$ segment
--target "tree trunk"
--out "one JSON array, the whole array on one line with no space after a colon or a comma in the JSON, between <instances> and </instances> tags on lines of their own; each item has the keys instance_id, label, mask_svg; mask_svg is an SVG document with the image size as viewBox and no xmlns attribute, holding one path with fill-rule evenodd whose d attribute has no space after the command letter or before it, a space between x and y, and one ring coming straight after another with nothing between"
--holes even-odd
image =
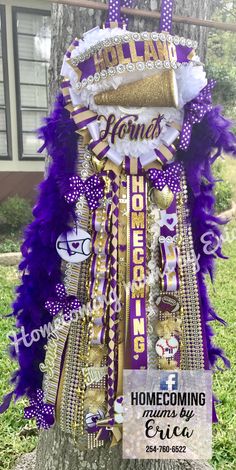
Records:
<instances>
[{"instance_id":1,"label":"tree trunk","mask_svg":"<svg viewBox=\"0 0 236 470\"><path fill-rule=\"evenodd\" d=\"M51 61L49 73L50 103L52 105L60 84L60 73L64 54L73 38L82 36L82 34L97 25L101 25L105 19L105 13L101 11L76 7L72 7L60 4L52 4L52 30ZM199 0L195 1L189 0L176 0L176 4L174 10L174 14L188 17L190 16L205 19L210 19L220 0ZM173 24L173 34L188 37L192 39L197 40L199 44L198 53L203 63L206 58L208 32L208 28L181 24ZM156 31L159 27L156 20L137 18L130 18L129 29L135 31ZM160 0L136 0L136 4L137 8L146 10L147 9L156 10L160 9Z\"/></svg>"},{"instance_id":2,"label":"tree trunk","mask_svg":"<svg viewBox=\"0 0 236 470\"><path fill-rule=\"evenodd\" d=\"M41 432L37 452L36 470L67 470L90 469L94 470L105 469L113 470L117 469L124 470L138 469L153 470L209 470L213 468L206 462L199 461L161 460L122 460L122 451L121 444L112 448L105 447L86 452L79 452L69 435L64 433L56 426L50 430ZM59 89L60 77L60 71L65 51L73 38L82 36L85 31L91 29L97 24L101 25L105 19L104 12L55 4L52 5L52 49L50 71L50 88L51 106ZM196 1L188 0L176 0L175 13L182 16L193 16L206 19L210 19L218 0L200 0ZM178 24L173 26L173 33L198 40L199 46L199 54L202 60L205 61L207 45L208 28ZM140 18L130 19L129 29L135 31L151 31L158 30L158 24L153 20L147 20ZM155 10L160 8L160 0L137 0L136 4L138 8Z\"/></svg>"},{"instance_id":3,"label":"tree trunk","mask_svg":"<svg viewBox=\"0 0 236 470\"><path fill-rule=\"evenodd\" d=\"M75 444L69 435L62 433L58 427L54 427L47 431L42 431L39 440L37 452L37 460L35 470L126 470L212 470L212 468L207 462L203 461L171 460L134 460L122 459L122 448L121 444L111 448L108 446L84 452L79 452L76 448Z\"/></svg>"}]
</instances>

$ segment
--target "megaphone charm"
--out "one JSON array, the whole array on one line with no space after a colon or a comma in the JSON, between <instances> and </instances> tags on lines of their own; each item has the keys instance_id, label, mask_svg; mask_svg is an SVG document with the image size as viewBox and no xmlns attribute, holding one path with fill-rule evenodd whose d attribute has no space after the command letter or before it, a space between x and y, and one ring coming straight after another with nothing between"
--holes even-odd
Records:
<instances>
[{"instance_id":1,"label":"megaphone charm","mask_svg":"<svg viewBox=\"0 0 236 470\"><path fill-rule=\"evenodd\" d=\"M120 86L118 89L105 91L95 95L94 100L97 105L119 106L132 107L171 107L178 108L178 91L176 78L174 70L166 70L162 72L134 82Z\"/></svg>"},{"instance_id":2,"label":"megaphone charm","mask_svg":"<svg viewBox=\"0 0 236 470\"><path fill-rule=\"evenodd\" d=\"M65 261L72 263L78 263L83 261L89 257L91 253L91 238L90 234L80 228L76 228L71 230L66 233L59 236L56 243L56 249L60 257Z\"/></svg>"}]
</instances>

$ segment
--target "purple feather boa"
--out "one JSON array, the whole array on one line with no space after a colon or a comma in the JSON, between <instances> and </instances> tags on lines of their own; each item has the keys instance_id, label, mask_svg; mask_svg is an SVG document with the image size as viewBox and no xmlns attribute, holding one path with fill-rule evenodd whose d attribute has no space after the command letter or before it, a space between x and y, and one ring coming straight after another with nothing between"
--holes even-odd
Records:
<instances>
[{"instance_id":1,"label":"purple feather boa","mask_svg":"<svg viewBox=\"0 0 236 470\"><path fill-rule=\"evenodd\" d=\"M72 214L70 206L65 202L61 188L61 182L68 174L74 173L77 149L77 138L75 132L75 126L68 113L64 108L64 100L60 94L55 104L55 108L50 117L46 119L45 125L39 131L39 136L44 139L47 150L53 161L49 169L48 176L39 186L39 196L37 204L33 210L34 220L25 231L25 239L21 248L23 259L19 266L22 276L22 283L17 289L17 298L13 305L13 315L16 319L16 325L18 329L24 326L25 333L31 335L31 332L51 322L51 316L44 307L45 301L54 294L55 283L61 282L61 260L55 249L56 240L60 234L68 229ZM39 369L39 364L44 361L45 352L44 347L47 340L40 335L40 340L33 343L30 348L25 346L23 342L19 343L19 350L17 354L13 343L10 348L11 357L19 361L19 369L14 374L11 380L14 386L14 392L16 399L24 395L30 397L42 384L42 374Z\"/></svg>"},{"instance_id":2,"label":"purple feather boa","mask_svg":"<svg viewBox=\"0 0 236 470\"><path fill-rule=\"evenodd\" d=\"M215 204L214 187L215 182L212 172L212 163L220 156L223 151L236 157L236 139L233 133L230 131L231 123L221 115L221 107L215 107L208 113L200 124L194 126L193 129L190 146L187 152L178 152L178 158L182 160L185 166L189 196L190 218L193 231L194 247L196 255L199 259L198 282L201 301L201 312L208 354L209 369L220 369L216 364L219 358L223 361L225 367L230 368L230 363L222 349L214 345L213 341L214 333L209 322L216 320L223 324L226 324L224 320L218 316L212 306L207 292L206 283L206 274L209 274L212 281L214 280L214 274L215 260L217 257L224 258L221 248L221 231L219 227L225 223L220 218L215 216L214 211ZM214 423L218 423L215 407L215 403L219 401L213 394L212 418ZM204 240L210 243L205 251ZM212 155L213 149L216 152Z\"/></svg>"},{"instance_id":3,"label":"purple feather boa","mask_svg":"<svg viewBox=\"0 0 236 470\"><path fill-rule=\"evenodd\" d=\"M75 125L64 108L64 101L62 95L58 95L54 110L46 122L45 126L40 129L39 136L44 139L47 150L52 160L47 179L41 183L38 202L33 212L35 218L25 232L25 240L22 246L23 260L18 268L23 272L22 283L17 289L18 296L13 306L13 311L12 315L16 317L16 324L18 328L24 327L26 332L30 333L51 321L51 317L44 307L45 301L54 294L54 284L61 281L60 260L55 249L56 238L68 228L71 219L74 215L69 205L65 202L63 194L68 176L74 173L77 150L77 138ZM207 322L216 319L223 322L216 314L210 304L205 285L206 272L213 276L215 256L223 256L219 247L214 255L205 255L200 237L210 229L215 236L220 236L220 231L217 224L221 222L214 216L214 197L213 192L214 182L211 170L211 156L212 148L216 149L215 159L219 156L222 150L236 154L236 139L230 131L230 123L220 115L220 108L215 108L206 115L202 123L194 126L190 147L187 152L179 151L178 158L182 160L185 166L190 197L190 215L193 228L194 241L196 253L200 254L200 270L198 274L199 285L202 302L202 313L205 326L210 365L213 367L218 357L222 357L227 367L229 363L221 350L212 345L212 331ZM46 340L42 338L37 342L33 343L29 350L24 344L20 344L18 355L11 345L11 356L19 361L19 370L12 376L15 398L25 395L31 397L42 384L42 375L39 369L39 365L44 359L45 354L44 347ZM10 397L8 394L2 410L7 408Z\"/></svg>"},{"instance_id":4,"label":"purple feather boa","mask_svg":"<svg viewBox=\"0 0 236 470\"><path fill-rule=\"evenodd\" d=\"M225 321L218 316L212 306L208 296L205 282L206 274L209 274L213 282L215 259L218 257L225 258L222 253L221 244L221 232L219 225L225 224L220 218L215 216L214 211L215 202L214 189L215 182L212 172L212 164L216 158L220 156L223 151L236 156L236 139L233 133L230 131L231 123L221 115L221 107L215 107L208 113L200 124L194 126L190 146L187 152L178 152L178 158L182 160L185 167L189 194L190 216L193 233L195 253L199 258L198 282L201 300L203 324L205 325L205 331L208 353L209 367L214 368L218 358L222 359L226 367L230 367L230 363L221 349L214 346L212 341L214 334L208 322L215 320L225 324ZM203 242L205 240L208 244L206 251L206 246ZM216 151L212 157L212 150Z\"/></svg>"}]
</instances>

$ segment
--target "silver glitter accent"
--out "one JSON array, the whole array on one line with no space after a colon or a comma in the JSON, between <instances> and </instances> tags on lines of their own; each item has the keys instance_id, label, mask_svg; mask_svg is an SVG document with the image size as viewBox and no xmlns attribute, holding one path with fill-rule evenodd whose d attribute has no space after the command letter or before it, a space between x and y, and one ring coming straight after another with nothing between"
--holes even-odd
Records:
<instances>
[{"instance_id":1,"label":"silver glitter accent","mask_svg":"<svg viewBox=\"0 0 236 470\"><path fill-rule=\"evenodd\" d=\"M158 69L163 67L163 64L161 60L157 60L156 62L155 60L155 68L157 68Z\"/></svg>"},{"instance_id":2,"label":"silver glitter accent","mask_svg":"<svg viewBox=\"0 0 236 470\"><path fill-rule=\"evenodd\" d=\"M144 40L146 40L150 39L150 34L147 32L142 32L141 34L141 38Z\"/></svg>"},{"instance_id":3,"label":"silver glitter accent","mask_svg":"<svg viewBox=\"0 0 236 470\"><path fill-rule=\"evenodd\" d=\"M106 79L107 77L107 71L106 70L102 70L100 76L102 77L100 78Z\"/></svg>"},{"instance_id":4,"label":"silver glitter accent","mask_svg":"<svg viewBox=\"0 0 236 470\"><path fill-rule=\"evenodd\" d=\"M180 41L180 38L178 36L174 36L173 41L175 45L179 45Z\"/></svg>"},{"instance_id":5,"label":"silver glitter accent","mask_svg":"<svg viewBox=\"0 0 236 470\"><path fill-rule=\"evenodd\" d=\"M185 39L184 37L173 36L169 34L153 32L150 33L146 32L140 33L135 32L131 33L127 33L124 35L115 36L101 41L94 45L90 47L84 52L77 55L71 59L71 63L75 66L87 59L92 55L97 52L103 48L122 43L127 43L132 40L137 41L144 40L150 40L157 41L159 38L162 42L167 41L176 45L186 46L190 48L197 48L198 43L189 39Z\"/></svg>"},{"instance_id":6,"label":"silver glitter accent","mask_svg":"<svg viewBox=\"0 0 236 470\"><path fill-rule=\"evenodd\" d=\"M111 46L112 44L111 45L111 41L108 37L107 39L105 39L104 43L106 48L106 46Z\"/></svg>"},{"instance_id":7,"label":"silver glitter accent","mask_svg":"<svg viewBox=\"0 0 236 470\"><path fill-rule=\"evenodd\" d=\"M138 33L136 32L132 34L132 37L134 41L140 41L141 39L141 35Z\"/></svg>"},{"instance_id":8,"label":"silver glitter accent","mask_svg":"<svg viewBox=\"0 0 236 470\"><path fill-rule=\"evenodd\" d=\"M145 69L145 65L144 62L138 62L136 65L137 70L139 71L143 71Z\"/></svg>"},{"instance_id":9,"label":"silver glitter accent","mask_svg":"<svg viewBox=\"0 0 236 470\"><path fill-rule=\"evenodd\" d=\"M111 76L115 74L116 72L116 68L114 67L109 67L108 70L108 74Z\"/></svg>"},{"instance_id":10,"label":"silver glitter accent","mask_svg":"<svg viewBox=\"0 0 236 470\"><path fill-rule=\"evenodd\" d=\"M84 87L87 85L87 79L83 79L81 83L83 88Z\"/></svg>"},{"instance_id":11,"label":"silver glitter accent","mask_svg":"<svg viewBox=\"0 0 236 470\"><path fill-rule=\"evenodd\" d=\"M178 68L179 64L177 62L173 61L171 61L170 66L171 64L171 68L176 69Z\"/></svg>"},{"instance_id":12,"label":"silver glitter accent","mask_svg":"<svg viewBox=\"0 0 236 470\"><path fill-rule=\"evenodd\" d=\"M97 82L100 80L100 73L96 72L94 76L94 81Z\"/></svg>"},{"instance_id":13,"label":"silver glitter accent","mask_svg":"<svg viewBox=\"0 0 236 470\"><path fill-rule=\"evenodd\" d=\"M153 41L157 41L159 38L159 34L156 32L152 32L151 34L151 38Z\"/></svg>"},{"instance_id":14,"label":"silver glitter accent","mask_svg":"<svg viewBox=\"0 0 236 470\"><path fill-rule=\"evenodd\" d=\"M128 34L126 34L125 36L124 34L123 40L124 38L124 42L128 42L132 39L132 35Z\"/></svg>"},{"instance_id":15,"label":"silver glitter accent","mask_svg":"<svg viewBox=\"0 0 236 470\"><path fill-rule=\"evenodd\" d=\"M125 65L121 64L120 63L117 67L117 69L118 73L122 73L125 72Z\"/></svg>"},{"instance_id":16,"label":"silver glitter accent","mask_svg":"<svg viewBox=\"0 0 236 470\"><path fill-rule=\"evenodd\" d=\"M162 42L164 42L166 39L166 35L164 33L160 33L159 37Z\"/></svg>"},{"instance_id":17,"label":"silver glitter accent","mask_svg":"<svg viewBox=\"0 0 236 470\"><path fill-rule=\"evenodd\" d=\"M148 61L146 64L146 68L149 69L153 69L154 67L154 62L152 61Z\"/></svg>"},{"instance_id":18,"label":"silver glitter accent","mask_svg":"<svg viewBox=\"0 0 236 470\"><path fill-rule=\"evenodd\" d=\"M78 90L85 87L89 84L91 84L95 82L99 82L100 80L105 79L109 76L113 76L117 73L120 74L126 72L126 71L131 73L136 71L143 71L146 69L150 70L157 69L164 69L162 68L169 69L171 68L176 69L182 66L187 66L189 62L185 62L179 63L180 62L171 61L165 60L167 61L156 60L158 61L151 61L143 62L131 63L124 65L125 64L120 64L115 67L111 67L107 70L103 70L99 73L98 71L94 76L89 76L88 79L83 79L82 82L76 82L75 86Z\"/></svg>"},{"instance_id":19,"label":"silver glitter accent","mask_svg":"<svg viewBox=\"0 0 236 470\"><path fill-rule=\"evenodd\" d=\"M126 65L127 71L132 72L135 70L135 64L131 63L130 63Z\"/></svg>"}]
</instances>

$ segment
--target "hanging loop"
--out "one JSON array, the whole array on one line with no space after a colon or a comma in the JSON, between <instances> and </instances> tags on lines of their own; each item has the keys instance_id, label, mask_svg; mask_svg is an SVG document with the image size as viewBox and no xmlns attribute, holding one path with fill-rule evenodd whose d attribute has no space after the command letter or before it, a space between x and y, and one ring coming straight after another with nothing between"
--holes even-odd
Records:
<instances>
[{"instance_id":1,"label":"hanging loop","mask_svg":"<svg viewBox=\"0 0 236 470\"><path fill-rule=\"evenodd\" d=\"M122 0L122 7L130 8L134 8L136 2L134 1L136 0ZM124 25L125 23L127 27L128 25L129 18L128 15L124 14L121 17L121 21L122 21Z\"/></svg>"},{"instance_id":2,"label":"hanging loop","mask_svg":"<svg viewBox=\"0 0 236 470\"><path fill-rule=\"evenodd\" d=\"M129 20L128 16L124 14L122 16L120 12L122 6L123 7L130 8L134 7L135 0L109 0L109 7L107 20L105 26L108 27L116 27L114 26L124 27L128 26L128 20Z\"/></svg>"},{"instance_id":3,"label":"hanging loop","mask_svg":"<svg viewBox=\"0 0 236 470\"><path fill-rule=\"evenodd\" d=\"M172 27L172 22L173 6L174 0L162 0L161 12L160 27L160 31L164 31L170 33L171 33Z\"/></svg>"},{"instance_id":4,"label":"hanging loop","mask_svg":"<svg viewBox=\"0 0 236 470\"><path fill-rule=\"evenodd\" d=\"M109 7L107 20L105 26L107 27L111 27L117 25L117 26L121 26L121 17L120 13L121 5L121 0L109 0Z\"/></svg>"}]
</instances>

